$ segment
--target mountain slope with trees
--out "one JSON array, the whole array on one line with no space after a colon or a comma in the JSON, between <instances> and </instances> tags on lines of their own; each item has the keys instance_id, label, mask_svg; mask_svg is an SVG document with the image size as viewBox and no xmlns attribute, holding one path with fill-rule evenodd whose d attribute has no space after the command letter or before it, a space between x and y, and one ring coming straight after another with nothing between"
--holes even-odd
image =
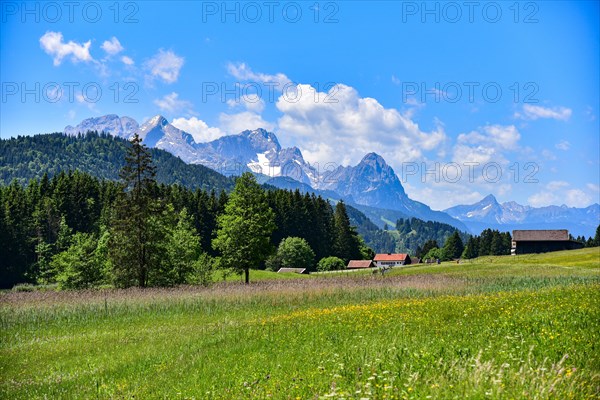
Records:
<instances>
[{"instance_id":1,"label":"mountain slope with trees","mask_svg":"<svg viewBox=\"0 0 600 400\"><path fill-rule=\"evenodd\" d=\"M40 180L45 173L51 178L58 173L79 170L103 179L115 180L119 178L119 172L125 164L125 157L128 140L96 132L89 132L84 135L70 136L58 133L28 136L0 140L0 183L7 185L15 178L23 185L33 178ZM156 167L156 179L158 183L182 185L193 189L200 188L208 190L230 190L233 186L232 180L202 165L187 164L167 151L153 148L148 150Z\"/></svg>"}]
</instances>

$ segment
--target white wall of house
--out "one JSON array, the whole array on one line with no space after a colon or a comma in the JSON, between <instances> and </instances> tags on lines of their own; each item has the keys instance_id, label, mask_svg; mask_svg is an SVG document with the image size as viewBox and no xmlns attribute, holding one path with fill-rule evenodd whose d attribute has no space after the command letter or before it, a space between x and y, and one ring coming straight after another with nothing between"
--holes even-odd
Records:
<instances>
[{"instance_id":1,"label":"white wall of house","mask_svg":"<svg viewBox=\"0 0 600 400\"><path fill-rule=\"evenodd\" d=\"M393 267L397 266L404 265L405 261L375 261L376 266L379 267L387 266L388 267Z\"/></svg>"}]
</instances>

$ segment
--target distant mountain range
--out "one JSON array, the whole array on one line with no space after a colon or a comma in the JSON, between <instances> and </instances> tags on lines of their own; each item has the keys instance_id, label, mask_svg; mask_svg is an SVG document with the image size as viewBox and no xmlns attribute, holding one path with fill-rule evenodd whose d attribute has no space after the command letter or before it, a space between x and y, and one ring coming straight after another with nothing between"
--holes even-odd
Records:
<instances>
[{"instance_id":1,"label":"distant mountain range","mask_svg":"<svg viewBox=\"0 0 600 400\"><path fill-rule=\"evenodd\" d=\"M362 211L379 226L395 224L396 219L410 217L447 223L459 229L478 233L488 227L501 230L549 228L567 228L574 235L593 235L600 218L598 203L583 209L558 206L534 208L511 202L500 204L490 195L474 205L461 205L437 212L424 204L409 198L396 174L383 158L375 153L369 153L355 166L338 166L334 169L320 172L304 160L301 151L296 147L282 149L275 134L262 129L247 130L237 134L225 136L207 143L196 143L192 135L173 126L164 117L157 115L141 125L131 118L112 114L88 119L75 126L67 126L64 131L68 136L94 130L129 139L136 131L147 146L165 150L179 157L187 163L204 165L226 176L238 175L246 171L255 172L262 182L281 188L313 192L334 200L342 199Z\"/></svg>"},{"instance_id":2,"label":"distant mountain range","mask_svg":"<svg viewBox=\"0 0 600 400\"><path fill-rule=\"evenodd\" d=\"M567 207L566 205L558 206L553 205L539 208L521 205L513 201L500 204L493 195L488 195L479 202L469 205L460 205L443 210L448 214L461 221L473 232L479 232L486 228L503 230L524 229L555 229L559 228L568 229L571 234L575 236L585 235L589 236L593 234L600 221L600 204L594 204L584 208Z\"/></svg>"},{"instance_id":3,"label":"distant mountain range","mask_svg":"<svg viewBox=\"0 0 600 400\"><path fill-rule=\"evenodd\" d=\"M168 151L190 164L201 164L227 176L238 175L249 170L272 180L266 182L279 188L290 188L289 179L272 179L276 178L289 178L301 184L298 188L303 191L312 191L328 193L330 198L341 199L355 205L395 211L398 217L414 217L448 223L462 230L467 229L463 223L442 212L431 210L427 205L410 199L406 194L395 172L382 157L374 153L367 154L356 166L339 166L332 170L321 173L305 161L298 147L282 148L275 134L262 129L247 130L235 135L228 135L207 143L196 143L191 135L173 126L163 116L155 116L143 124L136 130L146 145ZM113 114L84 120L75 127L69 126L65 127L65 133L71 135L94 130L129 139L136 131L134 128L136 124L131 118L118 116ZM380 217L373 221L381 226L387 222Z\"/></svg>"}]
</instances>

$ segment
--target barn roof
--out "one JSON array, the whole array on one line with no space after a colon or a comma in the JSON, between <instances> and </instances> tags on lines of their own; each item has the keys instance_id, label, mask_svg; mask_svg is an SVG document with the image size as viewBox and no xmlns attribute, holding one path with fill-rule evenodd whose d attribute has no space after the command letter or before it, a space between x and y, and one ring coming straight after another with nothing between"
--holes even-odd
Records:
<instances>
[{"instance_id":1,"label":"barn roof","mask_svg":"<svg viewBox=\"0 0 600 400\"><path fill-rule=\"evenodd\" d=\"M348 269L359 268L370 268L373 266L371 260L350 260L347 266Z\"/></svg>"},{"instance_id":2,"label":"barn roof","mask_svg":"<svg viewBox=\"0 0 600 400\"><path fill-rule=\"evenodd\" d=\"M513 230L513 237L512 237L514 241L564 241L569 240L569 235L568 230Z\"/></svg>"},{"instance_id":3,"label":"barn roof","mask_svg":"<svg viewBox=\"0 0 600 400\"><path fill-rule=\"evenodd\" d=\"M305 273L306 269L304 268L281 268L276 272L281 273L296 273L301 274Z\"/></svg>"},{"instance_id":4,"label":"barn roof","mask_svg":"<svg viewBox=\"0 0 600 400\"><path fill-rule=\"evenodd\" d=\"M409 255L405 253L388 253L386 254L376 254L374 261L405 261Z\"/></svg>"}]
</instances>

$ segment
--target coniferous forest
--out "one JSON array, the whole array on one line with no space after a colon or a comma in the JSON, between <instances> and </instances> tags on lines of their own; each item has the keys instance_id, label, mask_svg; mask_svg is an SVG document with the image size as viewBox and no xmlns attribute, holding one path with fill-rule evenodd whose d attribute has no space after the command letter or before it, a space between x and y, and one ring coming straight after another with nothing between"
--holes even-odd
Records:
<instances>
[{"instance_id":1,"label":"coniferous forest","mask_svg":"<svg viewBox=\"0 0 600 400\"><path fill-rule=\"evenodd\" d=\"M32 178L25 186L16 180L0 188L0 248L4 249L0 262L0 281L5 289L24 282L43 284L57 283L63 288L82 288L102 285L129 286L162 286L186 283L204 283L222 258L223 248L214 244L218 231L227 227L218 225L227 208L231 196L224 191L185 188L182 184L159 184L153 154L139 140L114 153L124 157L118 180L101 179L80 171L61 171L51 177L44 173L40 179ZM372 254L352 227L343 201L334 206L319 196L281 190L265 190L258 187L258 196L273 216L273 224L264 254L269 255L286 237L299 237L307 241L315 255L315 264L307 267L314 269L318 260L333 255L344 260L368 257ZM83 142L91 145L105 139L102 135L89 134ZM71 138L61 137L60 144L79 143ZM246 173L240 180L255 179ZM239 261L249 257L249 251ZM259 263L264 267L264 257Z\"/></svg>"}]
</instances>

